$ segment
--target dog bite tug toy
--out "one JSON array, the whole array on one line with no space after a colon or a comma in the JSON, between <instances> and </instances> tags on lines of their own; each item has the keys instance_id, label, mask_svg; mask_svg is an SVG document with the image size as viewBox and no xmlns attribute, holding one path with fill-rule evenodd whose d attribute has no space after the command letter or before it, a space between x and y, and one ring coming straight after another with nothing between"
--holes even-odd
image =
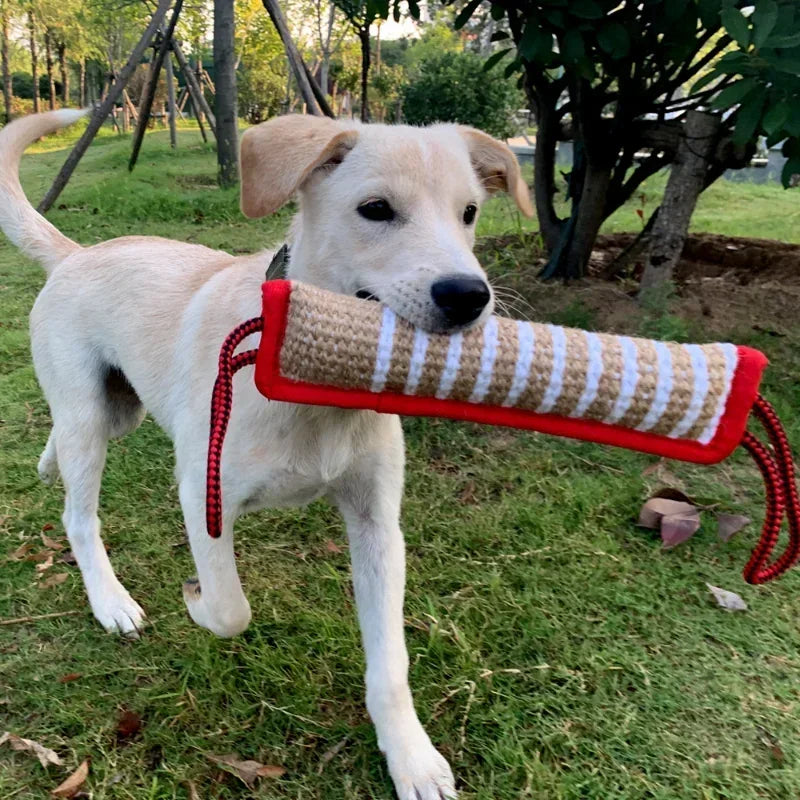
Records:
<instances>
[{"instance_id":1,"label":"dog bite tug toy","mask_svg":"<svg viewBox=\"0 0 800 800\"><path fill-rule=\"evenodd\" d=\"M273 400L420 416L435 416L522 428L616 446L705 465L722 461L740 444L750 453L761 471L766 487L766 514L761 536L743 573L747 583L766 583L789 569L800 556L800 504L789 442L773 408L757 391L767 358L756 349L728 344L687 345L590 332L493 316L482 327L451 335L426 333L400 318L383 305L294 282L275 280L262 285L263 314L238 326L223 343L212 399L207 481L207 530L212 537L220 536L222 508L220 477L221 453L231 408L233 374L244 365L255 364L255 384L261 393ZM790 539L782 555L768 564L786 516ZM751 415L766 429L769 446L745 429ZM235 353L242 340L255 332L262 332L259 348Z\"/></svg>"}]
</instances>

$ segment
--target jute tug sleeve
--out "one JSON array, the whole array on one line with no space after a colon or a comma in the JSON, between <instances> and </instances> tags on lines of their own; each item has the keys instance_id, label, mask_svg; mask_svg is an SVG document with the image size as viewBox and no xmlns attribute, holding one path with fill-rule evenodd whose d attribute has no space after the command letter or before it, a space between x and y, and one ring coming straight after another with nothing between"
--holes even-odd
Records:
<instances>
[{"instance_id":1,"label":"jute tug sleeve","mask_svg":"<svg viewBox=\"0 0 800 800\"><path fill-rule=\"evenodd\" d=\"M748 583L761 583L776 577L794 564L800 554L800 506L789 444L773 409L757 392L767 358L757 350L725 343L688 345L596 333L493 316L482 327L451 335L425 333L398 317L387 306L288 281L269 281L263 284L263 315L235 329L222 347L212 404L208 467L207 523L210 536L219 536L222 505L219 471L221 452L232 400L232 375L238 368L255 363L255 384L261 393L274 400L411 415L443 417L522 428L627 448L681 460L709 464L723 460L740 444L749 451L762 471L767 491L767 515L760 540L743 574ZM779 537L784 517L788 515L790 540L784 554L768 564ZM751 412L768 432L769 448L745 429ZM247 335L262 331L259 348L235 355L236 347Z\"/></svg>"}]
</instances>

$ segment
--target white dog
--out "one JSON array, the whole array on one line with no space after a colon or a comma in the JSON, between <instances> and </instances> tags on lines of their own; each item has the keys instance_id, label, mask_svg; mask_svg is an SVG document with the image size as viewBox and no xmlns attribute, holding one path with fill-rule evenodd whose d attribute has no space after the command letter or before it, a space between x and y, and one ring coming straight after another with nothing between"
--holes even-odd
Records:
<instances>
[{"instance_id":1,"label":"white dog","mask_svg":"<svg viewBox=\"0 0 800 800\"><path fill-rule=\"evenodd\" d=\"M419 723L407 681L408 661L403 632L404 544L399 522L405 450L397 416L265 402L248 375L236 377L234 406L223 457L224 531L218 541L207 536L204 512L208 414L220 343L233 327L260 312L260 287L271 253L237 257L200 246L151 237L125 237L84 248L64 236L36 212L24 196L17 177L20 158L27 144L78 119L83 111L61 110L19 119L0 131L0 226L14 244L44 265L48 278L30 313L30 333L36 374L50 406L53 428L38 467L43 481L62 477L66 495L63 523L81 571L93 614L107 630L136 636L145 616L115 575L100 538L98 499L108 440L134 430L148 410L174 441L179 494L198 577L184 584L184 598L193 621L223 637L245 630L252 616L234 562L233 523L241 513L269 506L304 504L325 495L339 507L346 522L358 610L366 656L366 702L400 799L429 800L455 796L452 772ZM300 209L293 223L289 277L341 293L377 298L407 320L429 331L454 331L482 321L493 309L493 294L472 251L477 211L488 192L507 190L525 214L532 212L528 191L511 150L477 130L448 124L422 128L357 124L307 116L285 116L246 131L241 147L242 209L249 218L271 214L299 192Z\"/></svg>"}]
</instances>

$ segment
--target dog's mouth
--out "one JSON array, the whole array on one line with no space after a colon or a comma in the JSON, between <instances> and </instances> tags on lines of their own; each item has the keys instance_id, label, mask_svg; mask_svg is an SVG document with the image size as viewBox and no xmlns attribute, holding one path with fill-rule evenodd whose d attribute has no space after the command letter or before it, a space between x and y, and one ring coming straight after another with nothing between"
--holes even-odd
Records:
<instances>
[{"instance_id":1,"label":"dog's mouth","mask_svg":"<svg viewBox=\"0 0 800 800\"><path fill-rule=\"evenodd\" d=\"M374 294L364 289L356 291L355 296L360 299L373 301L380 302L380 298Z\"/></svg>"}]
</instances>

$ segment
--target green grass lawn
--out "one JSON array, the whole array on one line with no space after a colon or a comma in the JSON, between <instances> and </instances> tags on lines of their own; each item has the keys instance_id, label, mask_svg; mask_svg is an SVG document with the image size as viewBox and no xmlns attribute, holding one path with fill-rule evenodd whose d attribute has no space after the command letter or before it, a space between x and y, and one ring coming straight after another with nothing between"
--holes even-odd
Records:
<instances>
[{"instance_id":1,"label":"green grass lawn","mask_svg":"<svg viewBox=\"0 0 800 800\"><path fill-rule=\"evenodd\" d=\"M665 477L705 503L761 520L763 492L755 468L741 454L713 469L671 463L650 471L654 458L532 434L417 418L406 422L409 455L403 520L408 546L407 632L413 688L421 721L453 766L464 798L487 800L797 798L800 784L800 577L794 574L762 588L747 587L739 575L757 535L756 523L726 545L717 541L710 512L697 536L675 551L663 552L655 535L634 526L640 504ZM221 640L191 624L183 609L180 583L194 572L179 513L169 441L149 419L133 435L111 444L101 501L104 536L120 578L149 613L151 624L139 643L107 636L90 616L76 567L57 563L43 574L69 573L65 583L42 589L34 562L6 560L21 545L61 536L61 489L40 485L35 466L49 430L48 411L35 380L28 347L27 316L44 274L2 241L0 256L0 620L78 609L75 615L0 627L0 727L57 750L65 765L44 770L31 756L0 747L0 798L42 798L85 758L92 758L88 784L96 800L190 798L231 798L391 798L391 785L363 707L362 662L343 527L336 513L322 502L301 510L268 511L242 518L237 529L239 568L254 611L250 630L233 640ZM181 131L179 151L170 152L163 132L148 136L137 171L127 174L128 143L107 135L92 147L50 217L61 230L85 244L129 233L152 233L247 253L282 238L289 211L262 222L247 221L238 213L236 192L216 189L214 155L195 132ZM800 241L797 197L777 188L721 184L705 194L694 223L697 229ZM773 363L765 384L800 450L800 326L784 318L784 337L744 328L730 334L766 350ZM286 775L249 789L206 759L208 754L233 754L286 768ZM66 154L46 141L23 164L24 184L38 200ZM482 234L532 230L499 197L491 202L478 229ZM589 288L579 285L547 314L558 322L600 323L578 300ZM715 606L705 582L739 592L751 609L731 615ZM142 716L141 730L120 738L116 723L125 708ZM609 221L609 230L636 228L635 204ZM672 324L679 309L655 322L703 339L702 329ZM489 253L490 269L498 276L510 267Z\"/></svg>"}]
</instances>

